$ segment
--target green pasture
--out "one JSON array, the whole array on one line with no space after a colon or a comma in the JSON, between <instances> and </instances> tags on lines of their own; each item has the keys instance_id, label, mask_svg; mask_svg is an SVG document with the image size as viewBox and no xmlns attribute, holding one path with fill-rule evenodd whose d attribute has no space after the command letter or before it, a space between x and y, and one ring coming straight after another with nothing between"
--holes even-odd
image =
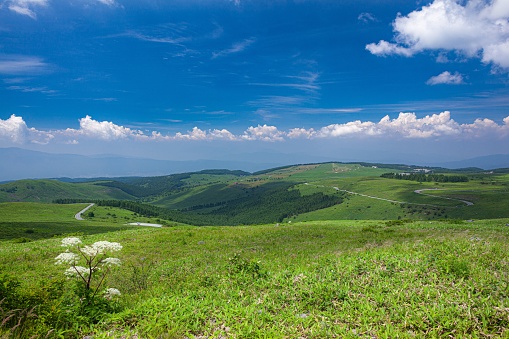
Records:
<instances>
[{"instance_id":1,"label":"green pasture","mask_svg":"<svg viewBox=\"0 0 509 339\"><path fill-rule=\"evenodd\" d=\"M0 202L38 202L49 203L58 198L91 199L132 199L132 196L118 189L109 187L95 185L92 183L66 183L55 180L21 180L4 184L0 184Z\"/></svg>"},{"instance_id":2,"label":"green pasture","mask_svg":"<svg viewBox=\"0 0 509 339\"><path fill-rule=\"evenodd\" d=\"M0 222L10 222L14 221L23 222L69 222L75 220L73 216L77 213L89 205L85 203L77 204L70 204L66 205L42 203L0 203Z\"/></svg>"},{"instance_id":3,"label":"green pasture","mask_svg":"<svg viewBox=\"0 0 509 339\"><path fill-rule=\"evenodd\" d=\"M0 242L0 271L17 278L20 284L12 293L40 303L33 311L38 317L24 322L25 334L51 338L181 338L501 338L509 338L509 259L509 218L455 223L433 221L417 222L362 220L358 221L321 221L236 227L200 227L146 228L82 236L83 243L105 240L119 242L124 248L117 254L123 263L108 276L106 286L118 288L122 294L109 312L102 314L99 322L87 322L87 317L76 318L63 301L73 286L72 281L63 279L63 268L54 264L54 259L62 250L59 237L22 244ZM8 334L8 327L0 328L0 337Z\"/></svg>"},{"instance_id":4,"label":"green pasture","mask_svg":"<svg viewBox=\"0 0 509 339\"><path fill-rule=\"evenodd\" d=\"M144 217L123 209L110 207L94 206L83 215L84 221L79 221L74 218L76 214L90 204L70 204L66 205L60 204L32 203L0 203L0 241L7 240L18 242L25 242L69 234L95 234L135 228L138 226L125 225L129 223L151 223L167 225L175 225L175 223L155 218ZM94 217L89 217L92 212Z\"/></svg>"}]
</instances>

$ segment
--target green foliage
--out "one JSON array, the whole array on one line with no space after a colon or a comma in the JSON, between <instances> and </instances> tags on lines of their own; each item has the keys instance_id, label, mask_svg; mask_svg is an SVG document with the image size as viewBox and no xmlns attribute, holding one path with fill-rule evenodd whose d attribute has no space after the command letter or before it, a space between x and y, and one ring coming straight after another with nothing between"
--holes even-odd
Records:
<instances>
[{"instance_id":1,"label":"green foliage","mask_svg":"<svg viewBox=\"0 0 509 339\"><path fill-rule=\"evenodd\" d=\"M234 255L228 259L228 270L230 274L238 274L250 276L254 279L257 279L266 276L266 271L265 273L262 269L260 260L251 259L247 259L243 257L240 253L234 253Z\"/></svg>"},{"instance_id":2,"label":"green foliage","mask_svg":"<svg viewBox=\"0 0 509 339\"><path fill-rule=\"evenodd\" d=\"M467 176L463 175L452 175L436 174L414 173L385 173L380 176L383 178L389 179L408 180L422 182L435 182L439 183L456 182L468 182L469 180Z\"/></svg>"},{"instance_id":3,"label":"green foliage","mask_svg":"<svg viewBox=\"0 0 509 339\"><path fill-rule=\"evenodd\" d=\"M22 243L36 240L52 238L56 236L83 234L95 234L111 232L126 228L126 226L104 225L92 225L82 221L74 221L72 222L0 222L0 240L9 240L15 242ZM30 229L34 232L28 233L24 230Z\"/></svg>"},{"instance_id":4,"label":"green foliage","mask_svg":"<svg viewBox=\"0 0 509 339\"><path fill-rule=\"evenodd\" d=\"M68 183L52 180L43 179L41 180L20 180L4 184L0 184L0 202L42 202L48 203L58 198L64 199L69 198L94 199L132 199L132 196L116 188L108 188L97 186L92 183Z\"/></svg>"}]
</instances>

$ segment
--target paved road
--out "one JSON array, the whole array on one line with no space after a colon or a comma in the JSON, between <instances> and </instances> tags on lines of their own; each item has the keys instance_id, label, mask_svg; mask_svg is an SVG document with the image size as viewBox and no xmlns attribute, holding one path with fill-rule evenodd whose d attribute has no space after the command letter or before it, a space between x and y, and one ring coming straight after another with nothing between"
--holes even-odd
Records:
<instances>
[{"instance_id":1,"label":"paved road","mask_svg":"<svg viewBox=\"0 0 509 339\"><path fill-rule=\"evenodd\" d=\"M84 213L90 208L96 204L92 203L91 204L76 214L75 217L76 220L85 220L82 217L83 212Z\"/></svg>"},{"instance_id":2,"label":"paved road","mask_svg":"<svg viewBox=\"0 0 509 339\"><path fill-rule=\"evenodd\" d=\"M446 197L438 196L430 194L422 193L422 191L433 191L440 190L437 188L433 188L431 189L422 189L413 191L415 192L415 193L429 196L437 198L447 199L450 200L459 201L464 203L468 206L470 206L474 205L474 203L469 201L458 199Z\"/></svg>"},{"instance_id":3,"label":"paved road","mask_svg":"<svg viewBox=\"0 0 509 339\"><path fill-rule=\"evenodd\" d=\"M400 201L392 200L368 195L337 188L339 187L330 187L338 191L345 192L353 195L357 195L369 198L374 199L390 202L402 204L408 204L426 206L430 206L439 207L441 206L429 204L415 203ZM434 188L432 189L427 189L415 190L414 193L445 199L457 201L465 203L468 207L474 205L474 203L469 201L451 198L438 196L429 194L422 193L422 191L433 190L439 190ZM319 187L326 187L323 185L313 185ZM310 185L309 183L305 183L305 185Z\"/></svg>"}]
</instances>

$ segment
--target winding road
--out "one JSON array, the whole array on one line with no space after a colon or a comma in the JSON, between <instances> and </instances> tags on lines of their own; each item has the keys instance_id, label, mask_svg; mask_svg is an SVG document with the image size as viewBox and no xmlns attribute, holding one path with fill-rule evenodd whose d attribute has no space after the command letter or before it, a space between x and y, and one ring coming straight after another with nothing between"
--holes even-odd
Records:
<instances>
[{"instance_id":1,"label":"winding road","mask_svg":"<svg viewBox=\"0 0 509 339\"><path fill-rule=\"evenodd\" d=\"M84 220L82 216L83 212L84 213L93 206L96 204L92 203L91 204L79 212L74 216L76 220ZM133 223L126 224L129 225L139 226L158 227L162 227L162 225L160 224L144 223L137 222Z\"/></svg>"},{"instance_id":2,"label":"winding road","mask_svg":"<svg viewBox=\"0 0 509 339\"><path fill-rule=\"evenodd\" d=\"M331 186L334 190L348 193L353 195L357 195L373 199L375 199L395 203L404 204L408 204L424 206L429 206L440 207L440 206L429 204L424 204L408 202L392 200L373 196L368 195L341 189ZM457 201L464 203L468 206L474 205L474 203L469 201L464 200L445 197L438 196L424 193L421 192L425 191L434 190L440 190L433 187L433 189L425 189L415 190L414 193L433 197L437 198L446 199L450 200ZM325 187L327 186L321 185L313 185L319 187ZM305 185L310 185L309 183L305 183Z\"/></svg>"},{"instance_id":3,"label":"winding road","mask_svg":"<svg viewBox=\"0 0 509 339\"><path fill-rule=\"evenodd\" d=\"M85 220L82 217L83 212L84 213L93 206L96 204L92 203L91 204L76 214L75 215L75 219L78 220Z\"/></svg>"},{"instance_id":4,"label":"winding road","mask_svg":"<svg viewBox=\"0 0 509 339\"><path fill-rule=\"evenodd\" d=\"M438 196L430 194L422 193L424 191L432 191L441 190L437 188L433 188L431 189L425 189L415 190L414 193L433 197L438 198L450 200L463 202L464 203L468 206L470 206L474 205L474 203L469 201L458 199L451 198L447 197Z\"/></svg>"}]
</instances>

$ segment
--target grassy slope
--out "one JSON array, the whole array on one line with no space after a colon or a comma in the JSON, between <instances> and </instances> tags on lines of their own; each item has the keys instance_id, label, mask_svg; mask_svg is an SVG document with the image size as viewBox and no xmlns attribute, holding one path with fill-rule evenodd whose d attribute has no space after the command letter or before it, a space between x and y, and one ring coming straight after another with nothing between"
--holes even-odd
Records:
<instances>
[{"instance_id":1,"label":"grassy slope","mask_svg":"<svg viewBox=\"0 0 509 339\"><path fill-rule=\"evenodd\" d=\"M77 337L93 334L96 339L112 337L175 338L211 337L254 338L347 338L370 337L391 338L508 337L509 286L507 253L509 249L508 219L468 223L419 222L398 225L376 221L349 221L297 223L287 226L230 227L141 229L85 237L86 243L100 240L119 241L124 247L119 256L125 264L110 277L107 284L122 291L121 303L124 311L111 315L102 324L84 329ZM61 251L58 238L25 244L0 243L0 269L22 277L24 288L29 289L43 281L61 276L63 268L53 265L53 258ZM139 283L143 278L146 283L141 289Z\"/></svg>"},{"instance_id":2,"label":"grassy slope","mask_svg":"<svg viewBox=\"0 0 509 339\"><path fill-rule=\"evenodd\" d=\"M133 199L133 197L117 189L108 187L94 185L93 183L66 183L55 180L20 180L13 182L0 185L0 202L11 202L15 201L24 202L50 202L58 198L96 199Z\"/></svg>"},{"instance_id":3,"label":"grassy slope","mask_svg":"<svg viewBox=\"0 0 509 339\"><path fill-rule=\"evenodd\" d=\"M0 203L0 241L5 240L24 241L45 239L64 234L93 234L110 232L125 229L130 229L136 226L128 226L125 224L138 222L149 223L161 223L167 225L173 225L176 224L155 218L148 218L139 216L129 211L116 208L95 206L87 212L94 212L94 218L84 216L86 220L80 221L74 219L74 215L89 204L73 204L67 205L36 203Z\"/></svg>"},{"instance_id":4,"label":"grassy slope","mask_svg":"<svg viewBox=\"0 0 509 339\"><path fill-rule=\"evenodd\" d=\"M344 170L340 173L332 174L333 164L325 164L320 166L320 173L316 173L314 181L309 181L310 185L301 185L297 187L304 193L322 190L331 194L335 191L333 187L380 198L412 203L408 205L403 205L356 195L348 195L345 203L328 208L303 214L290 219L295 221L316 220L347 219L383 219L387 220L401 218L424 219L422 220L447 218L458 219L475 219L509 217L509 211L506 207L509 203L509 175L496 175L475 177L467 183L422 183L403 180L383 179L378 176L388 171L387 169L378 169L368 168L356 169L354 164L350 171L347 166L343 166ZM467 200L475 203L472 207L458 201L415 194L416 189L435 189L439 190L426 193L448 198ZM309 173L306 173L308 179L312 177ZM424 204L429 206L423 206L418 204Z\"/></svg>"},{"instance_id":5,"label":"grassy slope","mask_svg":"<svg viewBox=\"0 0 509 339\"><path fill-rule=\"evenodd\" d=\"M142 192L154 190L165 185L175 188L154 195L144 197L143 201L171 209L181 209L194 208L189 214L211 215L227 203L246 214L250 207L249 201L244 201L246 197L251 197L253 207L266 187L282 181L295 184L302 195L310 195L315 193L340 194L333 187L379 198L411 203L407 205L379 200L358 195L344 194L345 202L336 206L288 217L287 221L354 219L412 219L433 220L445 218L462 219L473 219L509 217L509 211L506 207L509 203L509 174L471 174L472 179L467 183L422 183L411 181L379 178L382 173L390 172L391 169L351 164L327 163L319 164L292 166L251 176L237 176L230 174L191 173L164 177L129 179L129 190L136 190L137 184ZM94 185L90 183L70 184L47 180L40 181L21 181L0 186L0 201L10 200L33 201L50 201L57 197L101 199L134 199L134 197L114 188ZM438 197L433 197L415 194L416 189L440 188L432 193ZM472 207L458 201L437 198L440 197L469 200L475 203ZM227 219L232 212L226 210L220 218ZM272 221L276 222L278 218L275 214ZM257 194L252 188L259 189ZM240 220L246 224L250 221Z\"/></svg>"}]
</instances>

